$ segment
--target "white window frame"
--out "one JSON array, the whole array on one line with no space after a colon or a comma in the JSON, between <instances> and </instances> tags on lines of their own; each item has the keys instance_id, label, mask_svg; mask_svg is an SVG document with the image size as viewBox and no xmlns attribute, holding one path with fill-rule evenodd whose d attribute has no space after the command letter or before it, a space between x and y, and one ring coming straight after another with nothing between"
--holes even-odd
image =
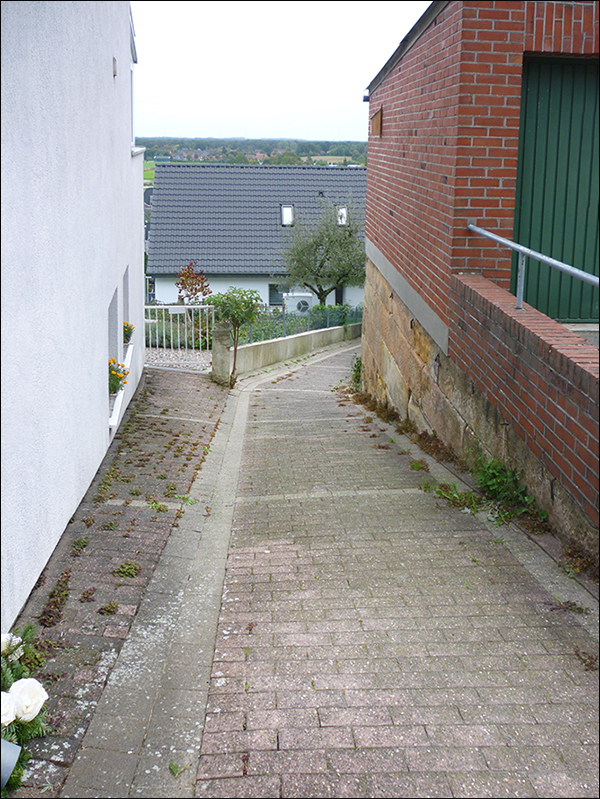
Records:
<instances>
[{"instance_id":1,"label":"white window frame","mask_svg":"<svg viewBox=\"0 0 600 799\"><path fill-rule=\"evenodd\" d=\"M280 217L282 226L290 227L294 225L295 217L295 209L293 204L280 204Z\"/></svg>"}]
</instances>

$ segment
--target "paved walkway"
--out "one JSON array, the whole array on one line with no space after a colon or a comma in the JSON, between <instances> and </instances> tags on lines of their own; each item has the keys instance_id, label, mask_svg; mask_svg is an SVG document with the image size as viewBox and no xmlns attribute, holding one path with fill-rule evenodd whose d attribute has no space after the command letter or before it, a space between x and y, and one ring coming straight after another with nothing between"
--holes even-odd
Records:
<instances>
[{"instance_id":1,"label":"paved walkway","mask_svg":"<svg viewBox=\"0 0 600 799\"><path fill-rule=\"evenodd\" d=\"M208 454L189 491L192 500L170 534L62 784L61 797L484 797L580 797L597 795L597 671L586 670L586 661L597 654L598 602L514 525L496 528L484 518L460 512L421 488L424 483L457 482L456 476L338 390L349 379L356 346L346 344L240 382L230 393ZM409 468L413 460L425 459L430 472ZM589 609L588 614L565 611L566 602Z\"/></svg>"}]
</instances>

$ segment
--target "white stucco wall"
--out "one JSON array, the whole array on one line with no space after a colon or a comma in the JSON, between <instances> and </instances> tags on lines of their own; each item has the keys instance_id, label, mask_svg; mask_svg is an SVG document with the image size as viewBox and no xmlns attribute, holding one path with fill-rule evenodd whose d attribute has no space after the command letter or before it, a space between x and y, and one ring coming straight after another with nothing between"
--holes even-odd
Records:
<instances>
[{"instance_id":1,"label":"white stucco wall","mask_svg":"<svg viewBox=\"0 0 600 799\"><path fill-rule=\"evenodd\" d=\"M217 278L209 277L209 286L213 294L226 292L231 285L246 290L254 290L258 291L264 304L269 305L269 284L277 283L276 279L256 278L241 278L237 277L225 278ZM178 292L175 284L177 277L155 277L155 297L157 301L165 304L176 303L178 299ZM345 287L344 292L344 301L351 306L355 306L363 302L364 289L356 287ZM328 296L327 304L335 304L335 291Z\"/></svg>"},{"instance_id":2,"label":"white stucco wall","mask_svg":"<svg viewBox=\"0 0 600 799\"><path fill-rule=\"evenodd\" d=\"M2 232L1 239L2 307L2 632L6 631L14 621L102 461L110 441L107 377L108 357L123 358L122 323L126 320L136 325L134 354L123 410L132 394L143 370L143 156L132 150L131 78L132 58L129 2L2 2L1 38ZM113 299L112 328L108 319Z\"/></svg>"},{"instance_id":3,"label":"white stucco wall","mask_svg":"<svg viewBox=\"0 0 600 799\"><path fill-rule=\"evenodd\" d=\"M247 290L257 290L261 296L262 301L267 305L269 300L269 283L274 283L277 281L258 278L217 278L212 277L208 278L210 290L214 294L226 292L231 285ZM178 278L174 276L170 277L155 277L155 293L157 301L166 304L173 304L177 303L178 297L178 291L175 283Z\"/></svg>"}]
</instances>

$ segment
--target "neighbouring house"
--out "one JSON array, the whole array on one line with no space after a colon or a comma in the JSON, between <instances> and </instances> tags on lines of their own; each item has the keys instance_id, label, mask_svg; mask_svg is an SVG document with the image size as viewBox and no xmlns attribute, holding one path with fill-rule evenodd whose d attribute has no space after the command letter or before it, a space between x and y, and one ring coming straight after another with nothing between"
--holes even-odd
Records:
<instances>
[{"instance_id":1,"label":"neighbouring house","mask_svg":"<svg viewBox=\"0 0 600 799\"><path fill-rule=\"evenodd\" d=\"M564 540L572 539L597 557L598 491L598 350L569 327L598 322L598 289L528 258L524 308L516 309L514 264L511 251L467 228L470 223L598 276L598 2L433 2L368 87L369 129L365 234L367 261L362 343L364 389L466 457L477 448L523 473L523 480Z\"/></svg>"},{"instance_id":2,"label":"neighbouring house","mask_svg":"<svg viewBox=\"0 0 600 799\"><path fill-rule=\"evenodd\" d=\"M142 374L144 360L143 149L135 147L132 126L132 73L136 58L130 2L2 2L1 8L2 274L2 631L6 633L20 611L103 460L117 426ZM128 363L129 380L113 407L108 391L108 358ZM123 322L135 325L130 347L124 350Z\"/></svg>"},{"instance_id":3,"label":"neighbouring house","mask_svg":"<svg viewBox=\"0 0 600 799\"><path fill-rule=\"evenodd\" d=\"M161 303L177 303L178 293L175 284L181 268L194 260L207 277L212 293L221 293L231 286L258 291L264 303L271 306L282 305L282 288L286 275L281 256L298 220L315 221L320 213L320 201L327 200L344 207L351 197L358 213L364 214L366 168L333 168L309 166L262 166L217 164L157 163L152 196L152 211L148 247L147 275L153 283L154 298ZM327 302L354 305L362 303L363 287L346 287L336 297L333 291Z\"/></svg>"}]
</instances>

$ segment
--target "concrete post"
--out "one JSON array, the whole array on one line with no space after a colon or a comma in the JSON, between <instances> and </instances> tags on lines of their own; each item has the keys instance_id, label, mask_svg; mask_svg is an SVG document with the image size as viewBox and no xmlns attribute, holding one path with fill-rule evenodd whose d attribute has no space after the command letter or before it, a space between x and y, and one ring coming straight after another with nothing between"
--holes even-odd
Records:
<instances>
[{"instance_id":1,"label":"concrete post","mask_svg":"<svg viewBox=\"0 0 600 799\"><path fill-rule=\"evenodd\" d=\"M229 385L232 363L232 352L230 346L230 326L228 322L220 321L216 321L213 328L212 341L212 364L211 379L215 382L221 385Z\"/></svg>"}]
</instances>

